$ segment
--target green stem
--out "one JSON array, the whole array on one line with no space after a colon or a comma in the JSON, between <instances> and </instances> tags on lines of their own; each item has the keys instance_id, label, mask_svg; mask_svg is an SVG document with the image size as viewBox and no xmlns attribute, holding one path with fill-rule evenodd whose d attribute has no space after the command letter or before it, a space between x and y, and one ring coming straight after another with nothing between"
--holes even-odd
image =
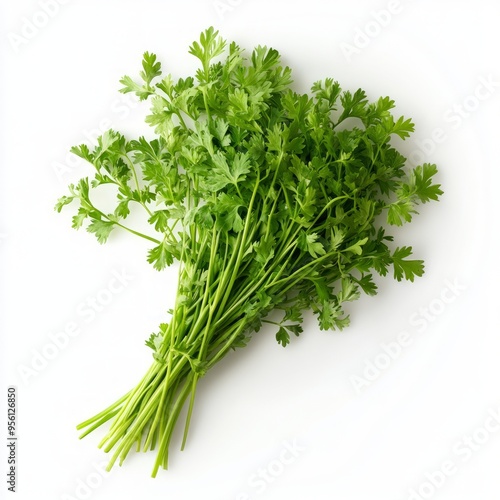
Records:
<instances>
[{"instance_id":1,"label":"green stem","mask_svg":"<svg viewBox=\"0 0 500 500\"><path fill-rule=\"evenodd\" d=\"M145 239L159 245L161 241L132 229L116 221L110 220L106 215L105 217L116 225L129 232L135 235Z\"/></svg>"}]
</instances>

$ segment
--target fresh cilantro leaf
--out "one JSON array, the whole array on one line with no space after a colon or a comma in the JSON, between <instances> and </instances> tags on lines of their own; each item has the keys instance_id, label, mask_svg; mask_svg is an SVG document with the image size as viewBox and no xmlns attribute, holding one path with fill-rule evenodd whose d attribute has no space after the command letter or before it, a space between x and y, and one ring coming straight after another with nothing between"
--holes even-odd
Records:
<instances>
[{"instance_id":1,"label":"fresh cilantro leaf","mask_svg":"<svg viewBox=\"0 0 500 500\"><path fill-rule=\"evenodd\" d=\"M204 69L204 76L201 81L208 82L208 74L209 66L212 60L223 52L226 45L226 42L219 36L219 32L212 27L210 27L201 34L199 42L195 41L189 48L189 52L200 60Z\"/></svg>"},{"instance_id":2,"label":"fresh cilantro leaf","mask_svg":"<svg viewBox=\"0 0 500 500\"><path fill-rule=\"evenodd\" d=\"M160 348L163 341L163 335L160 333L152 333L149 338L145 343L148 347L150 347L153 351L157 352Z\"/></svg>"},{"instance_id":3,"label":"fresh cilantro leaf","mask_svg":"<svg viewBox=\"0 0 500 500\"><path fill-rule=\"evenodd\" d=\"M303 334L303 329L301 325L299 324L287 324L282 326L292 333L296 336L298 337L302 332Z\"/></svg>"},{"instance_id":4,"label":"fresh cilantro leaf","mask_svg":"<svg viewBox=\"0 0 500 500\"><path fill-rule=\"evenodd\" d=\"M368 237L366 237L360 240L359 240L355 243L344 250L344 252L351 252L357 255L362 255L363 251L362 249L363 245L365 245L368 240Z\"/></svg>"},{"instance_id":5,"label":"fresh cilantro leaf","mask_svg":"<svg viewBox=\"0 0 500 500\"><path fill-rule=\"evenodd\" d=\"M388 206L388 219L389 224L400 226L405 222L410 222L413 214L417 213L414 207L419 202L425 203L431 200L438 200L439 196L443 194L439 184L432 184L432 178L437 172L436 166L432 164L424 164L413 169L409 176L409 181L400 183L397 193L398 199Z\"/></svg>"},{"instance_id":6,"label":"fresh cilantro leaf","mask_svg":"<svg viewBox=\"0 0 500 500\"><path fill-rule=\"evenodd\" d=\"M87 161L90 163L94 162L93 161L93 156L90 152L88 147L85 143L80 145L71 147L70 151L74 154Z\"/></svg>"},{"instance_id":7,"label":"fresh cilantro leaf","mask_svg":"<svg viewBox=\"0 0 500 500\"><path fill-rule=\"evenodd\" d=\"M130 213L130 211L129 204L131 200L129 199L122 199L118 204L114 212L114 214L116 217L125 219Z\"/></svg>"},{"instance_id":8,"label":"fresh cilantro leaf","mask_svg":"<svg viewBox=\"0 0 500 500\"><path fill-rule=\"evenodd\" d=\"M432 184L432 177L437 174L437 169L436 165L426 163L421 166L419 166L414 169L412 178L415 186L415 193L422 203L428 202L431 200L437 201L439 197L444 193L440 188L440 184Z\"/></svg>"},{"instance_id":9,"label":"fresh cilantro leaf","mask_svg":"<svg viewBox=\"0 0 500 500\"><path fill-rule=\"evenodd\" d=\"M143 56L142 67L143 65L143 71L139 72L141 77L148 86L149 86L153 79L161 74L161 63L157 61L156 55L151 53L145 52Z\"/></svg>"},{"instance_id":10,"label":"fresh cilantro leaf","mask_svg":"<svg viewBox=\"0 0 500 500\"><path fill-rule=\"evenodd\" d=\"M154 268L159 271L173 264L173 255L172 250L166 239L157 246L150 250L149 249L147 261L152 264Z\"/></svg>"},{"instance_id":11,"label":"fresh cilantro leaf","mask_svg":"<svg viewBox=\"0 0 500 500\"><path fill-rule=\"evenodd\" d=\"M397 248L392 256L394 271L394 277L400 282L403 278L410 281L414 281L415 276L420 277L424 274L424 269L423 260L417 260L407 259L412 253L412 247L406 247Z\"/></svg>"},{"instance_id":12,"label":"fresh cilantro leaf","mask_svg":"<svg viewBox=\"0 0 500 500\"><path fill-rule=\"evenodd\" d=\"M403 225L404 222L411 222L412 218L412 214L416 213L413 204L410 200L406 199L401 199L389 205L388 209L387 220L389 224L399 226Z\"/></svg>"},{"instance_id":13,"label":"fresh cilantro leaf","mask_svg":"<svg viewBox=\"0 0 500 500\"><path fill-rule=\"evenodd\" d=\"M296 304L285 311L285 314L283 318L283 322L289 321L298 322L299 324L303 322L303 317L302 312L299 306L299 305Z\"/></svg>"},{"instance_id":14,"label":"fresh cilantro leaf","mask_svg":"<svg viewBox=\"0 0 500 500\"><path fill-rule=\"evenodd\" d=\"M276 240L271 234L266 238L262 239L254 245L255 259L259 264L265 265L274 257L275 251Z\"/></svg>"},{"instance_id":15,"label":"fresh cilantro leaf","mask_svg":"<svg viewBox=\"0 0 500 500\"><path fill-rule=\"evenodd\" d=\"M343 311L339 305L331 301L324 301L319 311L319 317L318 315L319 325L321 330L331 330L336 329L341 330L349 324L349 317L347 316L343 317Z\"/></svg>"},{"instance_id":16,"label":"fresh cilantro leaf","mask_svg":"<svg viewBox=\"0 0 500 500\"><path fill-rule=\"evenodd\" d=\"M97 219L93 219L87 228L87 232L94 233L99 243L102 244L106 242L111 232L114 228L114 223L109 221L105 221Z\"/></svg>"},{"instance_id":17,"label":"fresh cilantro leaf","mask_svg":"<svg viewBox=\"0 0 500 500\"><path fill-rule=\"evenodd\" d=\"M141 84L136 83L130 76L125 76L120 79L120 83L124 86L120 90L120 92L125 93L134 93L138 96L140 100L146 100L149 96L153 94L153 90L149 89Z\"/></svg>"},{"instance_id":18,"label":"fresh cilantro leaf","mask_svg":"<svg viewBox=\"0 0 500 500\"><path fill-rule=\"evenodd\" d=\"M409 138L410 134L414 132L414 125L411 119L405 119L402 115L394 124L392 127L391 133L398 135L402 139Z\"/></svg>"},{"instance_id":19,"label":"fresh cilantro leaf","mask_svg":"<svg viewBox=\"0 0 500 500\"><path fill-rule=\"evenodd\" d=\"M319 235L315 233L309 234L308 235L305 231L301 231L298 238L297 243L299 248L304 251L308 252L313 258L317 258L318 256L325 255L326 252L323 245L318 239Z\"/></svg>"},{"instance_id":20,"label":"fresh cilantro leaf","mask_svg":"<svg viewBox=\"0 0 500 500\"><path fill-rule=\"evenodd\" d=\"M347 278L342 278L341 283L341 292L337 295L339 304L345 302L357 300L360 296L358 289L355 282L351 279Z\"/></svg>"},{"instance_id":21,"label":"fresh cilantro leaf","mask_svg":"<svg viewBox=\"0 0 500 500\"><path fill-rule=\"evenodd\" d=\"M57 202L55 206L55 210L60 213L64 206L69 204L73 201L75 197L73 196L62 196Z\"/></svg>"},{"instance_id":22,"label":"fresh cilantro leaf","mask_svg":"<svg viewBox=\"0 0 500 500\"><path fill-rule=\"evenodd\" d=\"M340 96L340 100L343 108L344 108L342 113L339 118L338 123L349 117L355 117L362 118L366 116L368 102L365 91L358 89L353 95L350 91L346 91Z\"/></svg>"},{"instance_id":23,"label":"fresh cilantro leaf","mask_svg":"<svg viewBox=\"0 0 500 500\"><path fill-rule=\"evenodd\" d=\"M344 240L345 236L344 232L337 226L332 226L330 230L330 249L332 250L336 250Z\"/></svg>"},{"instance_id":24,"label":"fresh cilantro leaf","mask_svg":"<svg viewBox=\"0 0 500 500\"><path fill-rule=\"evenodd\" d=\"M277 333L276 334L276 339L280 345L281 344L284 348L285 347L290 343L290 336L284 327L280 327Z\"/></svg>"},{"instance_id":25,"label":"fresh cilantro leaf","mask_svg":"<svg viewBox=\"0 0 500 500\"><path fill-rule=\"evenodd\" d=\"M77 214L72 217L72 226L74 229L78 229L82 226L84 222L89 216L89 212L86 208L80 207L77 213Z\"/></svg>"},{"instance_id":26,"label":"fresh cilantro leaf","mask_svg":"<svg viewBox=\"0 0 500 500\"><path fill-rule=\"evenodd\" d=\"M219 230L226 231L232 230L239 233L243 228L243 221L238 211L239 208L244 206L243 201L238 197L234 195L231 196L226 193L222 193L218 195L217 212L217 217L216 226Z\"/></svg>"},{"instance_id":27,"label":"fresh cilantro leaf","mask_svg":"<svg viewBox=\"0 0 500 500\"><path fill-rule=\"evenodd\" d=\"M377 285L374 283L373 278L371 274L368 274L363 276L363 277L359 279L355 279L355 280L362 289L367 295L373 296L377 294Z\"/></svg>"},{"instance_id":28,"label":"fresh cilantro leaf","mask_svg":"<svg viewBox=\"0 0 500 500\"><path fill-rule=\"evenodd\" d=\"M215 192L221 190L229 184L236 186L245 179L246 175L250 170L250 159L247 153L237 153L229 165L228 159L220 152L218 152L212 156L212 168L210 171L210 176L207 176L203 181L206 187L210 190Z\"/></svg>"}]
</instances>

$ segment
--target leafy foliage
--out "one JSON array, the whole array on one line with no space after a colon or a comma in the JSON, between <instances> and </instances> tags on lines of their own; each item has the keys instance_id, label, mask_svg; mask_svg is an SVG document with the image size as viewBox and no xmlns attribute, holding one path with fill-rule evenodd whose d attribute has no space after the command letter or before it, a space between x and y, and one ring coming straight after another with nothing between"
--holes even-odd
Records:
<instances>
[{"instance_id":1,"label":"leafy foliage","mask_svg":"<svg viewBox=\"0 0 500 500\"><path fill-rule=\"evenodd\" d=\"M438 169L428 163L406 171L406 159L396 148L390 138L407 139L415 127L410 119L393 116L394 101L385 96L371 103L364 90L345 91L331 78L313 83L310 95L293 92L290 68L281 66L279 53L273 48L257 46L248 59L236 43L227 44L212 27L207 29L188 51L202 63L195 75L176 80L170 75L164 75L155 55L145 52L138 81L123 76L121 92L132 92L152 105L146 120L155 130L156 138L129 140L115 130L104 133L93 150L84 145L71 149L96 169L92 180L82 179L55 205L58 212L75 200L78 204L72 227L85 226L103 244L116 226L154 243L146 258L158 271L180 260L177 298L170 322L146 342L154 351L155 363L139 386L107 411L82 425L91 429L114 417L114 426L104 441L106 449L117 448L110 463L123 458L141 435L145 438L144 448L159 446L154 472L167 465L168 445L173 427L186 398L191 394L186 433L198 379L233 348L244 346L273 309L284 313L275 338L283 347L302 332L302 310L313 310L322 330L343 329L350 321L343 309L345 303L356 300L362 292L372 296L378 292L372 273L386 276L392 266L395 280L413 280L424 273L423 261L411 259L412 247L390 248L393 239L382 226L383 216L391 226L411 221L418 204L438 199L443 191L432 181ZM106 183L116 187L116 207L110 214L98 209L91 199L91 192ZM134 205L145 209L151 228L148 235L126 225L126 219Z\"/></svg>"}]
</instances>

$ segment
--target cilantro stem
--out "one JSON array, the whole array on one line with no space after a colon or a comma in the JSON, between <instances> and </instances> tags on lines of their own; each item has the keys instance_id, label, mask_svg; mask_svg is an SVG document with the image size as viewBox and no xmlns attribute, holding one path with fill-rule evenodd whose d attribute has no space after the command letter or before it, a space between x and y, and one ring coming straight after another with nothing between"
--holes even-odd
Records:
<instances>
[{"instance_id":1,"label":"cilantro stem","mask_svg":"<svg viewBox=\"0 0 500 500\"><path fill-rule=\"evenodd\" d=\"M110 222L135 235L152 242L158 245L162 242L161 241L157 239L130 228L126 226L119 222L111 220L106 216Z\"/></svg>"}]
</instances>

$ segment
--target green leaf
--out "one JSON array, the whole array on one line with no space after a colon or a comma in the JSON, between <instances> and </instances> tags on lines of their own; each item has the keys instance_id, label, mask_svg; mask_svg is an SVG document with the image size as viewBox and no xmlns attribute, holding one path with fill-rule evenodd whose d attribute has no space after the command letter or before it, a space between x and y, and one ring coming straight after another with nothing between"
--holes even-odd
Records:
<instances>
[{"instance_id":1,"label":"green leaf","mask_svg":"<svg viewBox=\"0 0 500 500\"><path fill-rule=\"evenodd\" d=\"M419 201L425 203L431 200L438 200L439 196L443 194L439 184L432 184L432 178L437 172L436 166L432 164L424 164L423 166L419 166L411 171L408 182L402 182L397 192L398 199L389 205L387 219L389 224L400 226L405 222L410 222L412 219L412 214L417 213L414 207Z\"/></svg>"},{"instance_id":2,"label":"green leaf","mask_svg":"<svg viewBox=\"0 0 500 500\"><path fill-rule=\"evenodd\" d=\"M149 338L145 343L148 347L150 347L153 351L157 352L160 348L162 344L164 336L160 333L152 333Z\"/></svg>"},{"instance_id":3,"label":"green leaf","mask_svg":"<svg viewBox=\"0 0 500 500\"><path fill-rule=\"evenodd\" d=\"M318 322L319 320L319 326L321 330L332 330L337 329L341 330L349 324L349 317L347 316L343 317L343 311L340 306L336 303L332 301L324 301L319 311Z\"/></svg>"},{"instance_id":4,"label":"green leaf","mask_svg":"<svg viewBox=\"0 0 500 500\"><path fill-rule=\"evenodd\" d=\"M169 73L160 81L162 82L157 83L156 86L158 88L164 92L172 99L173 96L174 84L172 77Z\"/></svg>"},{"instance_id":5,"label":"green leaf","mask_svg":"<svg viewBox=\"0 0 500 500\"><path fill-rule=\"evenodd\" d=\"M147 221L154 226L156 231L161 232L165 232L168 226L169 218L169 210L156 210Z\"/></svg>"},{"instance_id":6,"label":"green leaf","mask_svg":"<svg viewBox=\"0 0 500 500\"><path fill-rule=\"evenodd\" d=\"M271 235L266 238L264 238L254 245L255 259L257 262L263 265L267 264L274 256L275 252L275 248L276 242L275 238Z\"/></svg>"},{"instance_id":7,"label":"green leaf","mask_svg":"<svg viewBox=\"0 0 500 500\"><path fill-rule=\"evenodd\" d=\"M373 278L371 274L366 274L368 275L364 275L361 279L357 279L355 280L362 289L367 295L373 296L377 294L377 287L373 280Z\"/></svg>"},{"instance_id":8,"label":"green leaf","mask_svg":"<svg viewBox=\"0 0 500 500\"><path fill-rule=\"evenodd\" d=\"M394 124L392 128L391 133L398 135L403 140L409 137L414 131L414 125L411 119L405 119L402 115Z\"/></svg>"},{"instance_id":9,"label":"green leaf","mask_svg":"<svg viewBox=\"0 0 500 500\"><path fill-rule=\"evenodd\" d=\"M229 166L228 160L222 152L218 152L212 157L213 167L208 176L203 179L205 186L212 191L216 192L224 188L229 184L236 186L246 178L246 174L250 171L250 159L248 153L237 153Z\"/></svg>"},{"instance_id":10,"label":"green leaf","mask_svg":"<svg viewBox=\"0 0 500 500\"><path fill-rule=\"evenodd\" d=\"M153 248L149 250L147 260L156 270L160 271L164 269L164 268L173 264L173 256L172 249L166 240L163 240L160 244Z\"/></svg>"},{"instance_id":11,"label":"green leaf","mask_svg":"<svg viewBox=\"0 0 500 500\"><path fill-rule=\"evenodd\" d=\"M60 213L63 207L69 204L74 200L75 196L61 196L63 197L59 198L54 208L58 213Z\"/></svg>"},{"instance_id":12,"label":"green leaf","mask_svg":"<svg viewBox=\"0 0 500 500\"><path fill-rule=\"evenodd\" d=\"M87 161L91 163L93 162L93 156L90 152L88 147L85 143L80 145L71 147L70 151L74 154Z\"/></svg>"},{"instance_id":13,"label":"green leaf","mask_svg":"<svg viewBox=\"0 0 500 500\"><path fill-rule=\"evenodd\" d=\"M140 77L144 81L144 85L136 83L131 77L125 76L120 79L120 83L124 86L120 90L120 92L125 93L133 92L138 96L140 100L144 100L154 93L154 88L151 87L151 83L154 78L161 75L161 63L156 61L156 55L151 53L145 52L143 56L142 65L143 69L140 73ZM166 88L167 80L163 80L164 88Z\"/></svg>"},{"instance_id":14,"label":"green leaf","mask_svg":"<svg viewBox=\"0 0 500 500\"><path fill-rule=\"evenodd\" d=\"M412 282L414 281L415 276L420 277L424 274L424 265L422 260L417 260L407 259L412 253L412 248L404 246L396 249L392 256L394 271L394 277L397 281L401 281L403 278Z\"/></svg>"},{"instance_id":15,"label":"green leaf","mask_svg":"<svg viewBox=\"0 0 500 500\"><path fill-rule=\"evenodd\" d=\"M302 332L303 334L303 329L301 325L299 324L287 324L282 326L292 333L296 336L298 337Z\"/></svg>"},{"instance_id":16,"label":"green leaf","mask_svg":"<svg viewBox=\"0 0 500 500\"><path fill-rule=\"evenodd\" d=\"M303 317L301 309L299 304L294 304L294 305L285 310L285 314L283 318L283 322L290 321L301 323L303 321Z\"/></svg>"},{"instance_id":17,"label":"green leaf","mask_svg":"<svg viewBox=\"0 0 500 500\"><path fill-rule=\"evenodd\" d=\"M228 147L231 143L231 138L228 133L229 123L221 118L217 118L211 125L211 131L213 135L219 142L222 147Z\"/></svg>"},{"instance_id":18,"label":"green leaf","mask_svg":"<svg viewBox=\"0 0 500 500\"><path fill-rule=\"evenodd\" d=\"M407 199L403 199L395 202L389 205L387 217L387 222L392 225L401 226L406 222L411 222L412 218L412 214L416 213L414 208L412 202Z\"/></svg>"},{"instance_id":19,"label":"green leaf","mask_svg":"<svg viewBox=\"0 0 500 500\"><path fill-rule=\"evenodd\" d=\"M353 280L349 278L342 278L341 283L342 287L341 292L337 295L339 304L349 301L353 301L358 299L360 295L358 288Z\"/></svg>"},{"instance_id":20,"label":"green leaf","mask_svg":"<svg viewBox=\"0 0 500 500\"><path fill-rule=\"evenodd\" d=\"M311 90L316 94L316 100L325 100L328 104L328 110L335 109L335 105L339 96L341 91L340 84L331 78L327 78L323 81L318 81L314 83Z\"/></svg>"},{"instance_id":21,"label":"green leaf","mask_svg":"<svg viewBox=\"0 0 500 500\"><path fill-rule=\"evenodd\" d=\"M212 229L214 222L213 216L211 211L207 205L204 205L197 208L194 221L202 228L207 229Z\"/></svg>"},{"instance_id":22,"label":"green leaf","mask_svg":"<svg viewBox=\"0 0 500 500\"><path fill-rule=\"evenodd\" d=\"M80 207L76 215L72 217L72 226L74 229L78 229L82 227L83 223L89 215L89 214L88 210L84 209L85 208Z\"/></svg>"},{"instance_id":23,"label":"green leaf","mask_svg":"<svg viewBox=\"0 0 500 500\"><path fill-rule=\"evenodd\" d=\"M284 327L280 327L277 333L276 334L276 339L278 343L285 347L290 343L290 336Z\"/></svg>"},{"instance_id":24,"label":"green leaf","mask_svg":"<svg viewBox=\"0 0 500 500\"><path fill-rule=\"evenodd\" d=\"M161 75L161 63L157 61L156 55L151 53L145 52L143 56L142 67L143 65L143 71L139 72L141 77L145 82L148 86L155 77Z\"/></svg>"},{"instance_id":25,"label":"green leaf","mask_svg":"<svg viewBox=\"0 0 500 500\"><path fill-rule=\"evenodd\" d=\"M111 232L114 228L114 223L109 221L105 221L97 219L93 219L87 228L87 232L94 233L99 243L102 244L106 242Z\"/></svg>"},{"instance_id":26,"label":"green leaf","mask_svg":"<svg viewBox=\"0 0 500 500\"><path fill-rule=\"evenodd\" d=\"M350 91L346 91L341 95L340 100L344 109L339 119L339 123L348 117L356 117L361 118L365 117L367 111L367 107L368 101L366 97L366 93L362 89L358 89L353 95Z\"/></svg>"},{"instance_id":27,"label":"green leaf","mask_svg":"<svg viewBox=\"0 0 500 500\"><path fill-rule=\"evenodd\" d=\"M129 202L130 204L130 199L122 199L118 204L114 212L114 215L119 218L125 219L130 213Z\"/></svg>"},{"instance_id":28,"label":"green leaf","mask_svg":"<svg viewBox=\"0 0 500 500\"><path fill-rule=\"evenodd\" d=\"M297 243L298 247L302 250L308 252L313 258L317 258L318 256L325 255L326 252L322 243L318 241L319 235L315 233L309 234L302 230L298 238Z\"/></svg>"},{"instance_id":29,"label":"green leaf","mask_svg":"<svg viewBox=\"0 0 500 500\"><path fill-rule=\"evenodd\" d=\"M322 300L330 300L332 295L331 290L331 288L329 287L326 279L319 277L310 278L312 282L313 281L318 297Z\"/></svg>"},{"instance_id":30,"label":"green leaf","mask_svg":"<svg viewBox=\"0 0 500 500\"><path fill-rule=\"evenodd\" d=\"M416 167L413 172L415 188L415 193L421 202L425 203L431 200L438 200L439 196L444 192L440 189L441 185L432 183L432 177L437 174L437 168L435 164L430 164L426 163L421 166Z\"/></svg>"},{"instance_id":31,"label":"green leaf","mask_svg":"<svg viewBox=\"0 0 500 500\"><path fill-rule=\"evenodd\" d=\"M212 27L208 27L200 36L199 42L195 41L189 48L189 53L198 58L202 63L206 71L212 59L223 53L226 43L219 35L219 32Z\"/></svg>"},{"instance_id":32,"label":"green leaf","mask_svg":"<svg viewBox=\"0 0 500 500\"><path fill-rule=\"evenodd\" d=\"M345 249L344 252L351 252L359 256L363 254L362 246L366 244L368 240L368 237L362 238L364 239L359 240L354 244Z\"/></svg>"},{"instance_id":33,"label":"green leaf","mask_svg":"<svg viewBox=\"0 0 500 500\"><path fill-rule=\"evenodd\" d=\"M344 232L336 226L333 226L330 231L330 248L332 251L337 249L344 240L345 236Z\"/></svg>"},{"instance_id":34,"label":"green leaf","mask_svg":"<svg viewBox=\"0 0 500 500\"><path fill-rule=\"evenodd\" d=\"M380 117L386 116L389 111L395 107L395 102L387 96L383 97L380 97L378 100L374 109L376 110L376 115Z\"/></svg>"},{"instance_id":35,"label":"green leaf","mask_svg":"<svg viewBox=\"0 0 500 500\"><path fill-rule=\"evenodd\" d=\"M245 179L251 168L251 161L250 157L248 153L244 153L239 152L235 156L232 162L231 169L230 167L232 183L236 185L241 181Z\"/></svg>"},{"instance_id":36,"label":"green leaf","mask_svg":"<svg viewBox=\"0 0 500 500\"><path fill-rule=\"evenodd\" d=\"M146 100L149 96L153 94L153 91L142 85L135 82L130 76L124 76L120 79L120 83L124 86L120 90L121 93L129 93L133 92L138 96L140 100Z\"/></svg>"},{"instance_id":37,"label":"green leaf","mask_svg":"<svg viewBox=\"0 0 500 500\"><path fill-rule=\"evenodd\" d=\"M238 211L238 209L244 205L243 201L237 196L231 196L226 193L221 193L218 197L218 202L216 206L217 215L216 226L220 231L227 231L232 230L239 233L243 228L243 221Z\"/></svg>"}]
</instances>

